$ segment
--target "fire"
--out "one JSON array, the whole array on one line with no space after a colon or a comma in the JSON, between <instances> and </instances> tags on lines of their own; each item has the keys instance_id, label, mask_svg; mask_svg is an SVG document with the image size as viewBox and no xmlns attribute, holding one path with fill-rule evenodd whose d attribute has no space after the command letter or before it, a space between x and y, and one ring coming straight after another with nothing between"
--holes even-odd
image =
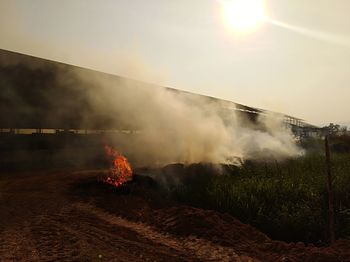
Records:
<instances>
[{"instance_id":1,"label":"fire","mask_svg":"<svg viewBox=\"0 0 350 262\"><path fill-rule=\"evenodd\" d=\"M105 182L115 186L118 187L127 182L132 180L133 174L131 166L126 157L116 151L112 148L108 146L105 146L105 151L107 156L110 161L111 159L111 166L109 172L109 174L102 180Z\"/></svg>"}]
</instances>

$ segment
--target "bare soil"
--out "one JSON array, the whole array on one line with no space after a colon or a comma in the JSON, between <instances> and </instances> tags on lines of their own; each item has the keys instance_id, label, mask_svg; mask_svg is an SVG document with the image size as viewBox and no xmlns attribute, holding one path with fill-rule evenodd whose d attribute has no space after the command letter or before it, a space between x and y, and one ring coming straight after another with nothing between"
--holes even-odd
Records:
<instances>
[{"instance_id":1,"label":"bare soil","mask_svg":"<svg viewBox=\"0 0 350 262\"><path fill-rule=\"evenodd\" d=\"M306 246L301 243L286 243L272 240L251 226L243 224L232 216L208 210L204 210L178 204L163 198L155 189L156 185L150 180L138 175L135 181L121 188L117 188L98 182L96 178L100 171L81 171L63 170L55 171L4 173L0 174L0 261L175 261L350 261L350 240L340 240L332 247L322 247Z\"/></svg>"}]
</instances>

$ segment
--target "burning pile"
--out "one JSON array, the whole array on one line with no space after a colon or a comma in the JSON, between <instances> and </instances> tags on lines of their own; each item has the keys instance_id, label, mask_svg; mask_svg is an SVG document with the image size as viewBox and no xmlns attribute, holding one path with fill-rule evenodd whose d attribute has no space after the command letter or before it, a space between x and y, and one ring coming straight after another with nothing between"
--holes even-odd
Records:
<instances>
[{"instance_id":1,"label":"burning pile","mask_svg":"<svg viewBox=\"0 0 350 262\"><path fill-rule=\"evenodd\" d=\"M103 181L107 183L115 186L118 187L127 182L132 180L133 176L132 170L131 166L126 157L122 155L109 146L105 146L105 151L108 158L111 162L111 166L109 172L109 173L104 179L103 177Z\"/></svg>"}]
</instances>

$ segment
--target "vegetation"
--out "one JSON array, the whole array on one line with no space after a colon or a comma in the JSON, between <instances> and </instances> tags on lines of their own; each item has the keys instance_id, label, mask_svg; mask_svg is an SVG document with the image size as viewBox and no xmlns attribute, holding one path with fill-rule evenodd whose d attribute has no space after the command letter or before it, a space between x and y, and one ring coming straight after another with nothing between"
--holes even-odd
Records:
<instances>
[{"instance_id":1,"label":"vegetation","mask_svg":"<svg viewBox=\"0 0 350 262\"><path fill-rule=\"evenodd\" d=\"M297 159L292 159L282 162L259 162L247 161L240 168L234 167L226 167L223 175L213 175L208 172L203 172L195 176L189 176L181 183L168 190L171 196L183 202L199 207L218 210L218 211L230 213L244 222L254 225L272 238L296 242L301 241L309 243L324 244L327 240L327 212L328 206L327 199L326 172L324 155L315 151ZM337 237L350 237L350 153L332 153L332 170L334 178L335 208L337 233ZM311 142L313 148L317 148L316 144L321 141Z\"/></svg>"}]
</instances>

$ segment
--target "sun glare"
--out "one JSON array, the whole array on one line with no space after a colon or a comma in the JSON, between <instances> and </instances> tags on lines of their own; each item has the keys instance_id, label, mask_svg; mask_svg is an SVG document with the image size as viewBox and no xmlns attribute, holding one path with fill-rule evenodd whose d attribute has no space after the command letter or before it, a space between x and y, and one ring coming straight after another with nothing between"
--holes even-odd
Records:
<instances>
[{"instance_id":1,"label":"sun glare","mask_svg":"<svg viewBox=\"0 0 350 262\"><path fill-rule=\"evenodd\" d=\"M265 9L264 0L221 0L220 2L222 5L224 17L230 26L236 31L242 33L247 33L252 31L262 24L266 18L266 13Z\"/></svg>"}]
</instances>

